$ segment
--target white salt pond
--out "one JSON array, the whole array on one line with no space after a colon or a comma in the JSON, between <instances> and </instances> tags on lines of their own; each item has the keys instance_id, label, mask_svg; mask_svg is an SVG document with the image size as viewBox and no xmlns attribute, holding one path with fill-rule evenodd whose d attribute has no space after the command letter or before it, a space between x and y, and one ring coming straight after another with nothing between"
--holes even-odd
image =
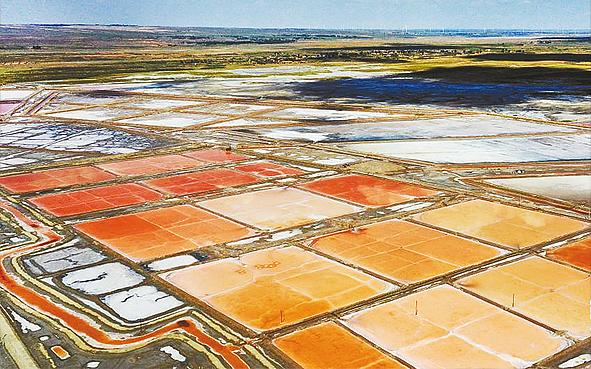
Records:
<instances>
[{"instance_id":1,"label":"white salt pond","mask_svg":"<svg viewBox=\"0 0 591 369\"><path fill-rule=\"evenodd\" d=\"M428 119L395 121L341 124L260 129L255 130L257 134L276 139L296 139L300 140L333 142L338 141L368 141L406 139L427 139L457 137L470 137L543 133L568 132L577 132L577 129L553 124L544 124L488 115L468 115L466 116L451 116Z\"/></svg>"},{"instance_id":2,"label":"white salt pond","mask_svg":"<svg viewBox=\"0 0 591 369\"><path fill-rule=\"evenodd\" d=\"M144 285L125 291L118 292L113 294L101 297L101 301L109 307L121 317L129 321L134 321L146 319L178 307L184 304L172 296L165 293L150 285Z\"/></svg>"},{"instance_id":3,"label":"white salt pond","mask_svg":"<svg viewBox=\"0 0 591 369\"><path fill-rule=\"evenodd\" d=\"M27 98L33 94L37 92L37 90L25 89L27 90L7 89L0 89L0 101L23 100Z\"/></svg>"},{"instance_id":4,"label":"white salt pond","mask_svg":"<svg viewBox=\"0 0 591 369\"><path fill-rule=\"evenodd\" d=\"M44 114L51 117L57 117L69 119L76 119L96 121L101 121L143 114L146 112L141 110L121 109L114 109L102 107L91 108L50 113Z\"/></svg>"},{"instance_id":5,"label":"white salt pond","mask_svg":"<svg viewBox=\"0 0 591 369\"><path fill-rule=\"evenodd\" d=\"M263 115L269 117L280 117L294 119L312 119L335 120L369 119L384 118L393 118L396 116L388 113L339 110L307 108L289 108L279 111L271 112Z\"/></svg>"},{"instance_id":6,"label":"white salt pond","mask_svg":"<svg viewBox=\"0 0 591 369\"><path fill-rule=\"evenodd\" d=\"M569 175L567 176L555 176L511 178L493 179L486 180L485 182L504 187L509 189L566 201L571 201L587 203L591 203L591 175Z\"/></svg>"},{"instance_id":7,"label":"white salt pond","mask_svg":"<svg viewBox=\"0 0 591 369\"><path fill-rule=\"evenodd\" d=\"M276 120L253 118L239 118L234 120L217 123L207 126L206 128L236 127L256 126L267 125L284 125L293 124L299 122L291 121Z\"/></svg>"},{"instance_id":8,"label":"white salt pond","mask_svg":"<svg viewBox=\"0 0 591 369\"><path fill-rule=\"evenodd\" d=\"M474 139L459 139L435 141L424 140L410 141L362 143L356 143L339 145L339 147L359 152L413 160L441 163L456 163L461 164L506 162L510 163L554 161L583 160L591 160L591 141L588 133L578 135L554 136L503 137Z\"/></svg>"},{"instance_id":9,"label":"white salt pond","mask_svg":"<svg viewBox=\"0 0 591 369\"><path fill-rule=\"evenodd\" d=\"M194 107L184 111L191 112L197 112L217 114L226 115L234 115L247 114L259 111L267 110L275 107L272 106L259 105L241 104L237 104L215 103L217 104Z\"/></svg>"},{"instance_id":10,"label":"white salt pond","mask_svg":"<svg viewBox=\"0 0 591 369\"><path fill-rule=\"evenodd\" d=\"M172 128L178 128L185 127L207 123L218 120L224 119L226 117L212 115L198 114L174 113L166 113L162 114L159 114L133 118L125 119L118 121L117 123L151 126L156 126Z\"/></svg>"},{"instance_id":11,"label":"white salt pond","mask_svg":"<svg viewBox=\"0 0 591 369\"><path fill-rule=\"evenodd\" d=\"M155 99L153 100L143 100L126 103L118 106L128 106L134 108L153 110L165 109L185 107L195 106L205 104L204 102L200 101L183 100L167 99Z\"/></svg>"},{"instance_id":12,"label":"white salt pond","mask_svg":"<svg viewBox=\"0 0 591 369\"><path fill-rule=\"evenodd\" d=\"M137 273L128 267L120 263L114 262L110 263L98 265L66 273L62 279L62 283L69 287L91 295L97 295L106 293L120 289L134 286L144 281L145 277Z\"/></svg>"}]
</instances>

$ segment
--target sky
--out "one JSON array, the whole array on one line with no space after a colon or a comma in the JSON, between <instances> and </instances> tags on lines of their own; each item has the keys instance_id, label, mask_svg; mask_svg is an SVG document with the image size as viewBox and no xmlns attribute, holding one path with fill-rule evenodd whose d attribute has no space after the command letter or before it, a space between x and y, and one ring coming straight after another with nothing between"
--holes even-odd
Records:
<instances>
[{"instance_id":1,"label":"sky","mask_svg":"<svg viewBox=\"0 0 591 369\"><path fill-rule=\"evenodd\" d=\"M591 0L346 0L342 1L332 0L0 0L0 24L57 23L110 24L209 27L365 29L459 29L582 29L587 30L591 28Z\"/></svg>"}]
</instances>

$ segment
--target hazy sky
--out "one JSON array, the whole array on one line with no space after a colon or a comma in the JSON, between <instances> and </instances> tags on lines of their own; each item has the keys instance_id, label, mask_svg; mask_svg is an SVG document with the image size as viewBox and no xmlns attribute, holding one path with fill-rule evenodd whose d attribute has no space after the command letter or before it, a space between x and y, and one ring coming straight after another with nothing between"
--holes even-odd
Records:
<instances>
[{"instance_id":1,"label":"hazy sky","mask_svg":"<svg viewBox=\"0 0 591 369\"><path fill-rule=\"evenodd\" d=\"M0 24L46 23L80 23L157 25L170 26L196 26L304 28L372 28L391 29L416 28L456 28L573 29L591 29L591 0L344 0L188 0L0 0Z\"/></svg>"}]
</instances>

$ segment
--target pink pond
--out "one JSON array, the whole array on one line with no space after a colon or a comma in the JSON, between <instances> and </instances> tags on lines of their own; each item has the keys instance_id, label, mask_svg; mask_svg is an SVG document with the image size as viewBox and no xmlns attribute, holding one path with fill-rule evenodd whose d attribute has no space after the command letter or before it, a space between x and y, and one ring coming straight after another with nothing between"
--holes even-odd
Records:
<instances>
[{"instance_id":1,"label":"pink pond","mask_svg":"<svg viewBox=\"0 0 591 369\"><path fill-rule=\"evenodd\" d=\"M20 102L11 102L9 103L0 103L0 114L4 114L9 112L16 108L19 104L20 106Z\"/></svg>"}]
</instances>

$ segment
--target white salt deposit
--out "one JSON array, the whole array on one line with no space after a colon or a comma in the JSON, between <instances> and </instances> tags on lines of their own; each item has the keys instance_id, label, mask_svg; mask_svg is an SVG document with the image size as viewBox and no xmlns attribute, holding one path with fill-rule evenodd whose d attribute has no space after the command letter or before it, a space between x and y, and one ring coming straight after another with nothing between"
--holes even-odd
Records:
<instances>
[{"instance_id":1,"label":"white salt deposit","mask_svg":"<svg viewBox=\"0 0 591 369\"><path fill-rule=\"evenodd\" d=\"M120 316L125 319L130 321L134 321L146 319L173 309L182 305L183 303L172 296L160 291L154 286L145 285L128 290L101 297L102 301Z\"/></svg>"},{"instance_id":2,"label":"white salt deposit","mask_svg":"<svg viewBox=\"0 0 591 369\"><path fill-rule=\"evenodd\" d=\"M196 258L190 255L178 255L180 256L175 256L160 260L155 261L149 264L149 268L152 270L157 271L165 270L177 267L191 264L196 262L197 260Z\"/></svg>"},{"instance_id":3,"label":"white salt deposit","mask_svg":"<svg viewBox=\"0 0 591 369\"><path fill-rule=\"evenodd\" d=\"M137 273L128 267L120 263L113 262L94 266L66 273L62 279L62 283L69 287L83 292L88 294L95 295L106 293L123 288L134 286L144 281L145 277Z\"/></svg>"},{"instance_id":4,"label":"white salt deposit","mask_svg":"<svg viewBox=\"0 0 591 369\"><path fill-rule=\"evenodd\" d=\"M186 357L182 355L179 351L170 346L165 346L160 349L161 351L166 353L170 355L172 359L180 362L184 362L186 359Z\"/></svg>"},{"instance_id":5,"label":"white salt deposit","mask_svg":"<svg viewBox=\"0 0 591 369\"><path fill-rule=\"evenodd\" d=\"M40 326L30 322L20 315L13 311L11 311L11 314L16 322L19 323L20 326L23 333L34 332L40 330L41 328Z\"/></svg>"},{"instance_id":6,"label":"white salt deposit","mask_svg":"<svg viewBox=\"0 0 591 369\"><path fill-rule=\"evenodd\" d=\"M0 101L15 100L23 100L30 96L31 95L37 92L37 90L28 90L4 89L0 89Z\"/></svg>"},{"instance_id":7,"label":"white salt deposit","mask_svg":"<svg viewBox=\"0 0 591 369\"><path fill-rule=\"evenodd\" d=\"M335 120L369 119L376 118L386 118L391 117L389 113L375 112L352 111L306 108L290 108L265 114L263 116L276 117L281 117L301 119L312 119Z\"/></svg>"},{"instance_id":8,"label":"white salt deposit","mask_svg":"<svg viewBox=\"0 0 591 369\"><path fill-rule=\"evenodd\" d=\"M176 113L169 113L165 114L162 114L126 119L118 121L118 123L153 126L169 127L173 127L177 128L184 127L206 123L225 118L220 116Z\"/></svg>"}]
</instances>

